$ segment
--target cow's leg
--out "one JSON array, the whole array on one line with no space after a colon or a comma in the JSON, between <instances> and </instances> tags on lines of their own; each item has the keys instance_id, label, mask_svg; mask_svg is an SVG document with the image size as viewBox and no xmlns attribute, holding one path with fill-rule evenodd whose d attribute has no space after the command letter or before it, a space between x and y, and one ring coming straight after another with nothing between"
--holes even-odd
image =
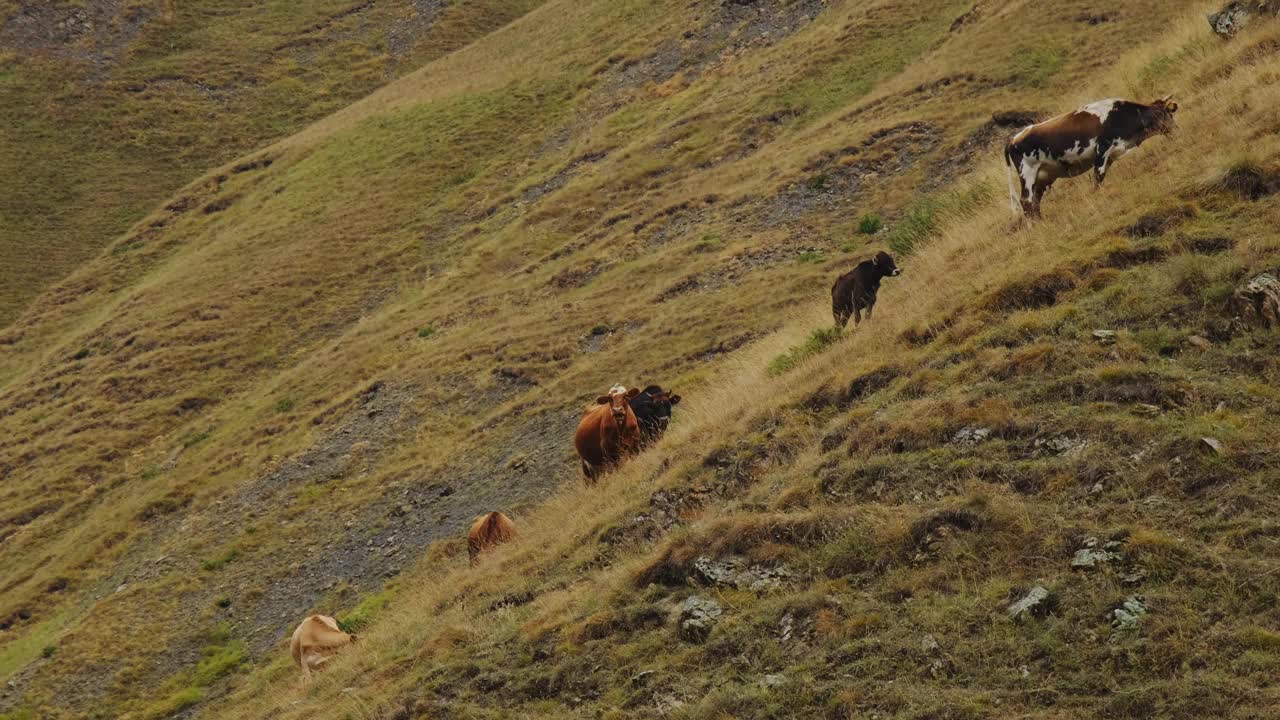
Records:
<instances>
[{"instance_id":1,"label":"cow's leg","mask_svg":"<svg viewBox=\"0 0 1280 720\"><path fill-rule=\"evenodd\" d=\"M872 318L873 309L875 304L875 298L871 298L866 306L866 318L869 322Z\"/></svg>"},{"instance_id":2,"label":"cow's leg","mask_svg":"<svg viewBox=\"0 0 1280 720\"><path fill-rule=\"evenodd\" d=\"M860 304L855 301L853 308L854 318L855 322L855 326L859 325L862 320L861 313L861 309Z\"/></svg>"},{"instance_id":3,"label":"cow's leg","mask_svg":"<svg viewBox=\"0 0 1280 720\"><path fill-rule=\"evenodd\" d=\"M303 684L306 685L310 683L312 679L312 673L310 665L310 659L305 647L304 647L300 657L301 661L300 663L303 676Z\"/></svg>"},{"instance_id":4,"label":"cow's leg","mask_svg":"<svg viewBox=\"0 0 1280 720\"><path fill-rule=\"evenodd\" d=\"M1095 188L1101 188L1113 157L1112 144L1106 141L1099 141L1097 152L1094 159L1094 168Z\"/></svg>"},{"instance_id":5,"label":"cow's leg","mask_svg":"<svg viewBox=\"0 0 1280 720\"><path fill-rule=\"evenodd\" d=\"M1044 196L1050 188L1052 184L1052 180L1043 180L1037 179L1032 188L1032 198L1031 203L1032 207L1031 216L1038 219L1042 217L1041 212L1041 203Z\"/></svg>"},{"instance_id":6,"label":"cow's leg","mask_svg":"<svg viewBox=\"0 0 1280 720\"><path fill-rule=\"evenodd\" d=\"M1033 218L1039 216L1039 200L1036 194L1038 168L1035 164L1024 159L1023 163L1019 166L1018 181L1021 203L1024 216Z\"/></svg>"},{"instance_id":7,"label":"cow's leg","mask_svg":"<svg viewBox=\"0 0 1280 720\"><path fill-rule=\"evenodd\" d=\"M833 298L833 317L837 328L842 329L846 327L851 313L851 298L847 295L842 297L838 296Z\"/></svg>"},{"instance_id":8,"label":"cow's leg","mask_svg":"<svg viewBox=\"0 0 1280 720\"><path fill-rule=\"evenodd\" d=\"M585 481L589 484L594 484L596 481L596 473L594 467L584 459L582 462L582 469Z\"/></svg>"}]
</instances>

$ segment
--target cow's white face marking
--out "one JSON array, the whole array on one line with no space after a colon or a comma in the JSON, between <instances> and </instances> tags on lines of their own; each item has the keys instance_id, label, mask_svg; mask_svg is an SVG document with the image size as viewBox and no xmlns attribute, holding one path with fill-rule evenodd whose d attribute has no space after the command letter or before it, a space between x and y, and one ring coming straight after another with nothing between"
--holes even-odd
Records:
<instances>
[{"instance_id":1,"label":"cow's white face marking","mask_svg":"<svg viewBox=\"0 0 1280 720\"><path fill-rule=\"evenodd\" d=\"M1080 111L1092 114L1099 118L1104 124L1108 117L1115 106L1121 100L1115 99L1107 99L1091 103L1083 107Z\"/></svg>"}]
</instances>

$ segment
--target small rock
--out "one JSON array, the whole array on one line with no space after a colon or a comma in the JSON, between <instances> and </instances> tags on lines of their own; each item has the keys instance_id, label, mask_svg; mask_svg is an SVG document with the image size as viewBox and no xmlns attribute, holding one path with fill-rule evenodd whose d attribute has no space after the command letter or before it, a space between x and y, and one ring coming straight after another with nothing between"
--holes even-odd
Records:
<instances>
[{"instance_id":1,"label":"small rock","mask_svg":"<svg viewBox=\"0 0 1280 720\"><path fill-rule=\"evenodd\" d=\"M1139 569L1131 573L1124 575L1121 580L1122 584L1127 585L1138 585L1145 579L1147 574L1145 570Z\"/></svg>"},{"instance_id":2,"label":"small rock","mask_svg":"<svg viewBox=\"0 0 1280 720\"><path fill-rule=\"evenodd\" d=\"M1119 608L1113 609L1110 614L1112 618L1112 627L1118 631L1125 631L1136 630L1141 617L1149 613L1149 609L1145 604L1145 598L1140 595L1133 595L1126 599Z\"/></svg>"},{"instance_id":3,"label":"small rock","mask_svg":"<svg viewBox=\"0 0 1280 720\"><path fill-rule=\"evenodd\" d=\"M784 641L790 640L794 631L794 617L789 611L779 620L779 638Z\"/></svg>"},{"instance_id":4,"label":"small rock","mask_svg":"<svg viewBox=\"0 0 1280 720\"><path fill-rule=\"evenodd\" d=\"M1036 449L1066 457L1072 457L1083 453L1088 444L1088 440L1075 438L1063 435L1057 437L1036 439L1033 444Z\"/></svg>"},{"instance_id":5,"label":"small rock","mask_svg":"<svg viewBox=\"0 0 1280 720\"><path fill-rule=\"evenodd\" d=\"M709 585L725 585L732 586L736 585L738 574L738 561L734 558L717 560L704 556L700 556L693 561L692 568L692 573L695 579Z\"/></svg>"},{"instance_id":6,"label":"small rock","mask_svg":"<svg viewBox=\"0 0 1280 720\"><path fill-rule=\"evenodd\" d=\"M1075 553L1071 562L1071 567L1079 569L1093 568L1100 564L1122 559L1117 551L1120 547L1120 543L1113 541L1107 543L1099 549L1097 539L1090 537L1085 542L1086 547L1079 550Z\"/></svg>"},{"instance_id":7,"label":"small rock","mask_svg":"<svg viewBox=\"0 0 1280 720\"><path fill-rule=\"evenodd\" d=\"M121 584L115 589L115 593L119 593L123 592L128 588L128 584Z\"/></svg>"},{"instance_id":8,"label":"small rock","mask_svg":"<svg viewBox=\"0 0 1280 720\"><path fill-rule=\"evenodd\" d=\"M1220 11L1207 16L1208 21L1214 33L1223 38L1229 39L1233 37L1249 22L1251 17L1255 15L1264 16L1269 14L1274 17L1280 15L1280 4L1272 0L1231 0Z\"/></svg>"},{"instance_id":9,"label":"small rock","mask_svg":"<svg viewBox=\"0 0 1280 720\"><path fill-rule=\"evenodd\" d=\"M1187 338L1188 345L1189 344L1200 349L1208 349L1212 347L1212 342L1200 335L1192 335Z\"/></svg>"},{"instance_id":10,"label":"small rock","mask_svg":"<svg viewBox=\"0 0 1280 720\"><path fill-rule=\"evenodd\" d=\"M931 634L927 634L922 637L921 644L922 650L927 653L933 653L940 649L940 646L935 637Z\"/></svg>"},{"instance_id":11,"label":"small rock","mask_svg":"<svg viewBox=\"0 0 1280 720\"><path fill-rule=\"evenodd\" d=\"M690 642L700 643L706 640L722 614L722 607L717 601L699 596L691 596L681 604L677 628L679 637Z\"/></svg>"},{"instance_id":12,"label":"small rock","mask_svg":"<svg viewBox=\"0 0 1280 720\"><path fill-rule=\"evenodd\" d=\"M1156 415L1160 413L1161 409L1159 406L1143 403L1139 403L1134 406L1134 412L1143 415Z\"/></svg>"},{"instance_id":13,"label":"small rock","mask_svg":"<svg viewBox=\"0 0 1280 720\"><path fill-rule=\"evenodd\" d=\"M1093 331L1092 336L1101 344L1113 344L1116 339L1116 332L1111 330L1099 329Z\"/></svg>"},{"instance_id":14,"label":"small rock","mask_svg":"<svg viewBox=\"0 0 1280 720\"><path fill-rule=\"evenodd\" d=\"M630 682L633 687L639 687L644 685L647 681L649 677L653 675L655 671L647 670L648 671L643 671L631 677Z\"/></svg>"},{"instance_id":15,"label":"small rock","mask_svg":"<svg viewBox=\"0 0 1280 720\"><path fill-rule=\"evenodd\" d=\"M1203 437L1199 439L1198 448L1202 453L1216 455L1222 455L1224 451L1224 447L1220 440L1210 437Z\"/></svg>"},{"instance_id":16,"label":"small rock","mask_svg":"<svg viewBox=\"0 0 1280 720\"><path fill-rule=\"evenodd\" d=\"M988 439L992 431L988 428L976 426L965 426L956 432L952 439L952 443L962 445L976 445Z\"/></svg>"},{"instance_id":17,"label":"small rock","mask_svg":"<svg viewBox=\"0 0 1280 720\"><path fill-rule=\"evenodd\" d=\"M1103 482L1097 482L1090 488L1089 493L1092 495L1096 495L1102 493L1104 490Z\"/></svg>"},{"instance_id":18,"label":"small rock","mask_svg":"<svg viewBox=\"0 0 1280 720\"><path fill-rule=\"evenodd\" d=\"M1048 610L1048 600L1051 594L1047 589L1041 586L1035 586L1023 598L1010 605L1007 610L1007 614L1011 619L1018 620L1028 617L1044 615Z\"/></svg>"}]
</instances>

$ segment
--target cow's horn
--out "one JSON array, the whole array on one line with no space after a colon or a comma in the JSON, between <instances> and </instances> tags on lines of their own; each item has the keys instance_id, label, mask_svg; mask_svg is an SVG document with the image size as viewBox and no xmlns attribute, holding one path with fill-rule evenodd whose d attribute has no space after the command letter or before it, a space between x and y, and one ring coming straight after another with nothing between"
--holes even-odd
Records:
<instances>
[{"instance_id":1,"label":"cow's horn","mask_svg":"<svg viewBox=\"0 0 1280 720\"><path fill-rule=\"evenodd\" d=\"M1162 98L1161 98L1160 102L1163 103L1167 103L1172 99L1173 95L1172 93L1171 93Z\"/></svg>"}]
</instances>

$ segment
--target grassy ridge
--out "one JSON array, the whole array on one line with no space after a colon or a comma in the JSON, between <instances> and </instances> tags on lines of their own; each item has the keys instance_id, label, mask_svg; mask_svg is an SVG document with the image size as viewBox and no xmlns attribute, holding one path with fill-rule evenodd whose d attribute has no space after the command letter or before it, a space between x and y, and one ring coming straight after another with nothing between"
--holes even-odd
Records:
<instances>
[{"instance_id":1,"label":"grassy ridge","mask_svg":"<svg viewBox=\"0 0 1280 720\"><path fill-rule=\"evenodd\" d=\"M527 0L473 3L458 7L424 3L420 12L410 2L364 3L331 0L300 5L289 2L132 3L125 7L96 1L82 6L92 30L79 29L74 6L64 4L26 10L12 1L0 5L0 119L8 130L0 140L0 252L5 258L0 294L0 326L10 323L37 293L90 258L187 182L213 167L270 142L344 106L395 77L493 30L538 4Z\"/></svg>"},{"instance_id":2,"label":"grassy ridge","mask_svg":"<svg viewBox=\"0 0 1280 720\"><path fill-rule=\"evenodd\" d=\"M624 707L651 714L672 696L698 717L771 707L752 679L767 666L797 681L786 702L918 715L934 688L926 679L889 698L864 685L840 700L830 678L766 647L769 622L822 620L824 642L788 650L830 667L861 657L905 657L920 643L886 619L910 612L898 590L939 587L917 624L958 606L986 608L1031 535L1026 517L1065 517L1041 550L1055 558L1073 541L1069 465L1048 457L948 454L945 440L964 422L991 423L1002 441L1034 442L1044 431L1027 418L1072 416L1046 399L1050 367L1073 372L1098 359L1089 351L1024 348L1024 338L1081 331L1054 313L1092 300L1094 262L1127 242L1114 232L1140 204L1160 205L1158 187L1123 188L1110 204L1067 189L1058 203L1086 202L1087 213L1015 236L1026 252L1010 262L1005 204L989 190L923 224L909 220L920 187L945 185L975 166L965 144L999 111L1058 107L1094 70L1088 59L1159 28L1180 9L1154 2L1091 26L1085 1L1054 15L1052 31L1073 41L1058 68L1027 78L1020 54L998 49L1008 27L1046 20L1020 4L976 25L917 24L918 3L787 4L779 13L635 3L553 3L287 139L198 180L119 239L106 254L41 297L5 335L0 363L5 461L20 481L5 488L2 606L14 639L56 637L54 656L32 662L44 641L5 642L22 685L10 707L72 717L101 712L153 718L232 686L225 714L392 714L395 705L454 698L461 714L558 716ZM599 491L558 491L574 474L567 438L577 405L609 383L670 383L688 399L671 440ZM769 379L765 366L827 319L822 297L834 272L874 248L848 242L867 213L911 234L917 252L871 328ZM734 591L722 646L680 647L656 621L685 590L635 586L634 577L676 577L703 547L799 568L803 579L776 597ZM361 596L391 598L371 626L371 643L302 697L276 643L303 612L357 607ZM385 596L381 581L434 539L454 537L476 511L514 506L528 540L476 574L462 574L457 540L438 543L415 573ZM942 542L991 544L996 555L947 546L898 557L916 519L955 505L975 515L995 536L943 533ZM1196 199L1195 222L1162 242L1170 263L1230 217L1245 232L1265 225L1259 206ZM646 531L619 550L597 538L624 533L656 483L701 499L671 513L692 528ZM780 88L827 86L833 49L879 55L872 85L853 77L837 98ZM1159 84L1231 66L1230 50L1193 42ZM1146 355L1133 353L1090 372L1119 387L1151 382ZM1209 297L1270 252L1265 244L1193 281ZM1048 268L1060 268L1063 302L1009 315ZM854 403L833 390L884 366L886 383L874 404ZM670 672L661 692L627 692L646 657ZM980 712L992 691L974 679L951 700ZM225 621L229 647L201 670L201 649ZM1192 122L1192 154L1233 130ZM731 668L738 683L713 694L701 667ZM1040 373L1002 405L995 397L1024 366ZM910 670L888 661L866 669L875 683ZM1038 494L1009 495L1015 468ZM120 642L97 627L148 628ZM1089 92L1152 93L1156 86L1090 88ZM1068 429L1105 435L1087 413ZM502 595L536 600L489 612ZM1143 266L1112 287L1141 288ZM1186 305L1187 328L1213 310ZM1167 188L1191 187L1194 179L1167 174ZM1054 393L1097 384L1082 374ZM588 671L600 663L620 668L607 680ZM978 189L1004 182L983 166ZM728 528L698 526L699 518L727 517ZM1261 123L1262 105L1236 123ZM962 578L983 578L978 595Z\"/></svg>"}]
</instances>

